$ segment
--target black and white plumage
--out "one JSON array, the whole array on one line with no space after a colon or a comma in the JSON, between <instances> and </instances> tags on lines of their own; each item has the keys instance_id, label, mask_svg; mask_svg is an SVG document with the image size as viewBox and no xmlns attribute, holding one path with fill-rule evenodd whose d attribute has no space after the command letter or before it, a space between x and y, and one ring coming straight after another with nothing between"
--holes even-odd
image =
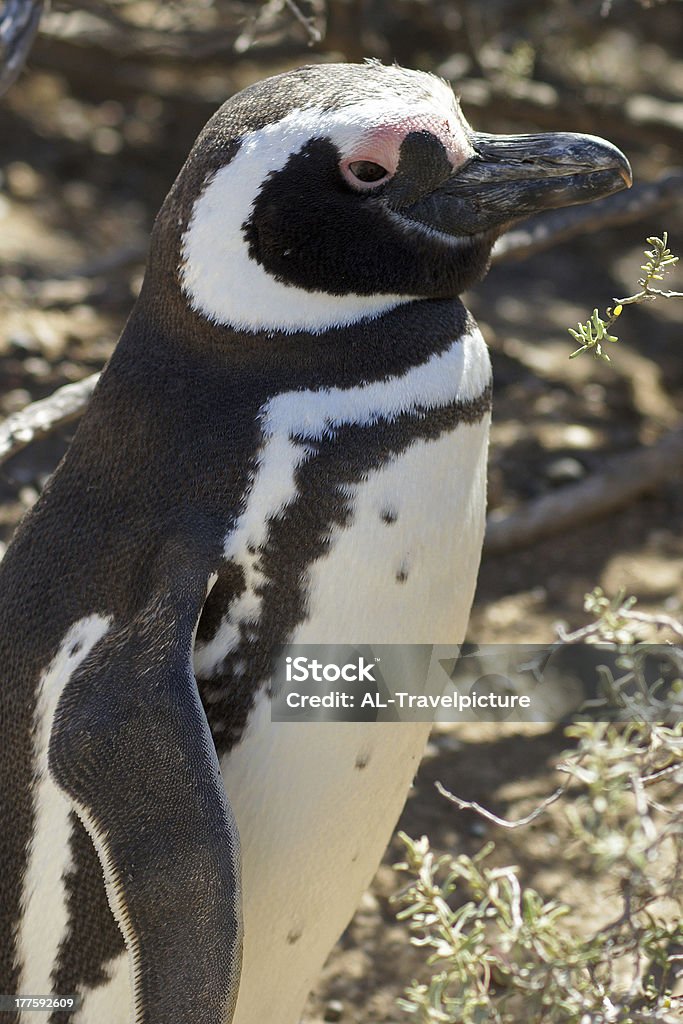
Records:
<instances>
[{"instance_id":1,"label":"black and white plumage","mask_svg":"<svg viewBox=\"0 0 683 1024\"><path fill-rule=\"evenodd\" d=\"M201 134L156 220L142 292L64 462L19 530L0 567L0 791L6 828L0 840L0 992L82 994L82 1010L50 1015L48 1022L98 1023L295 1024L312 981L375 870L417 765L428 728L422 724L272 724L266 688L275 643L457 643L463 639L475 583L484 525L486 456L491 388L487 347L457 295L484 275L494 240L506 224L532 210L595 198L624 186L629 166L615 147L587 136L484 137L469 129L448 86L429 75L371 64L307 67L250 87L225 104Z\"/></svg>"}]
</instances>

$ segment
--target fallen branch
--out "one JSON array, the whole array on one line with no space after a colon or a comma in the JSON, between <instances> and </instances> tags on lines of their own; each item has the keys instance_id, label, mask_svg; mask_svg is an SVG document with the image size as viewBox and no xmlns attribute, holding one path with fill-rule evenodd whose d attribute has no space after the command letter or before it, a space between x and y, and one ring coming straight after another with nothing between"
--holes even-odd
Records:
<instances>
[{"instance_id":1,"label":"fallen branch","mask_svg":"<svg viewBox=\"0 0 683 1024\"><path fill-rule=\"evenodd\" d=\"M100 375L96 373L75 383L64 386L47 398L31 404L22 410L8 417L0 426L0 465L4 462L30 444L52 434L59 428L71 422L80 416L85 409Z\"/></svg>"},{"instance_id":2,"label":"fallen branch","mask_svg":"<svg viewBox=\"0 0 683 1024\"><path fill-rule=\"evenodd\" d=\"M676 478L683 469L683 423L667 433L653 445L610 458L601 471L580 482L534 500L502 518L498 518L495 513L489 517L484 546L484 556L498 555L529 546L554 535L567 532L598 518L602 518L626 506L642 495L657 489Z\"/></svg>"}]
</instances>

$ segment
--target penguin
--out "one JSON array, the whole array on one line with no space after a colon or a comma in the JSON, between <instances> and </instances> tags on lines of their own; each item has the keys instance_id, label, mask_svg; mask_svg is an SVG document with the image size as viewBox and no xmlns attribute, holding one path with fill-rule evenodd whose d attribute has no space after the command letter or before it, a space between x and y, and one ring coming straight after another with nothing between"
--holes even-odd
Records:
<instances>
[{"instance_id":1,"label":"penguin","mask_svg":"<svg viewBox=\"0 0 683 1024\"><path fill-rule=\"evenodd\" d=\"M495 137L470 128L449 85L432 75L373 63L307 66L252 85L225 102L203 130L156 218L141 292L65 458L20 526L0 566L0 789L4 823L0 843L0 994L53 997L48 1024L295 1024L317 974L374 873L406 797L430 726L421 722L271 722L270 684L276 647L287 643L458 644L464 639L483 539L491 370L485 341L458 296L486 273L493 243L507 225L532 212L602 197L630 184L630 167L619 149L595 137L561 133ZM28 1022L32 1012L19 1007L5 1020Z\"/></svg>"}]
</instances>

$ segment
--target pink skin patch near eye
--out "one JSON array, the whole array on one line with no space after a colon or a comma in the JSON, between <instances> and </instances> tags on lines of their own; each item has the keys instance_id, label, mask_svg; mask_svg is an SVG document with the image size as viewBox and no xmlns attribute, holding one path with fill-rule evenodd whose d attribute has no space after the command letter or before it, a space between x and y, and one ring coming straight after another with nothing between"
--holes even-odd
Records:
<instances>
[{"instance_id":1,"label":"pink skin patch near eye","mask_svg":"<svg viewBox=\"0 0 683 1024\"><path fill-rule=\"evenodd\" d=\"M345 153L340 163L340 171L349 184L356 190L367 190L379 187L395 174L399 161L401 144L411 132L428 131L443 144L454 171L464 164L473 153L461 123L455 119L424 114L409 117L371 129L362 136L349 152ZM350 165L360 161L366 161L377 164L384 168L388 174L376 181L361 182L351 171Z\"/></svg>"}]
</instances>

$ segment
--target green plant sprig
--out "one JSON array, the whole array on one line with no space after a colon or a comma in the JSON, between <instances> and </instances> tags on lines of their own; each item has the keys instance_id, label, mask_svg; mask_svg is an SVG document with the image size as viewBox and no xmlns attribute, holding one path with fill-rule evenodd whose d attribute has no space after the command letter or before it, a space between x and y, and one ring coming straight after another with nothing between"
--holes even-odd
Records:
<instances>
[{"instance_id":1,"label":"green plant sprig","mask_svg":"<svg viewBox=\"0 0 683 1024\"><path fill-rule=\"evenodd\" d=\"M595 307L590 318L584 323L578 323L576 329L568 328L569 332L580 345L568 358L572 359L586 351L592 351L595 357L609 362L610 358L604 347L604 342L615 343L619 340L616 334L610 333L612 326L622 313L624 306L652 301L658 298L683 298L683 292L661 289L653 286L654 282L663 280L665 275L670 272L679 260L668 247L668 233L664 232L662 238L651 236L646 239L651 248L645 250L646 261L640 268L645 272L638 282L640 290L632 295L613 300L614 305L607 308L603 317Z\"/></svg>"}]
</instances>

